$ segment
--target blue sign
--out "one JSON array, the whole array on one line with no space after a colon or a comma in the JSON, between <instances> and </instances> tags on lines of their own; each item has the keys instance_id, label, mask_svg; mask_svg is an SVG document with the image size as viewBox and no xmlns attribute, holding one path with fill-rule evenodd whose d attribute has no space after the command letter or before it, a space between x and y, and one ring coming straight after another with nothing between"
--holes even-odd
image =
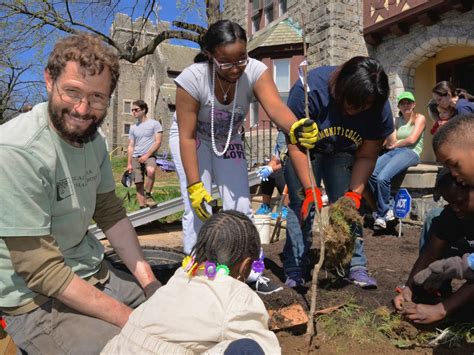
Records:
<instances>
[{"instance_id":1,"label":"blue sign","mask_svg":"<svg viewBox=\"0 0 474 355\"><path fill-rule=\"evenodd\" d=\"M402 188L398 192L395 198L395 200L394 213L397 218L401 219L406 217L410 211L411 207L411 197L407 189Z\"/></svg>"}]
</instances>

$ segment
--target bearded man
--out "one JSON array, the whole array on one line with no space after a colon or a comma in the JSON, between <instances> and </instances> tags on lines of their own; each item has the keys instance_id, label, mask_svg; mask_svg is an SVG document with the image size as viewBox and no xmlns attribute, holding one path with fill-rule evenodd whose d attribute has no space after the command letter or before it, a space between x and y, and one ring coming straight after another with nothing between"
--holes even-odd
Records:
<instances>
[{"instance_id":1,"label":"bearded man","mask_svg":"<svg viewBox=\"0 0 474 355\"><path fill-rule=\"evenodd\" d=\"M109 339L120 332L133 308L137 306L159 286L149 264L144 258L134 230L119 199L115 196L115 185L104 138L97 131L106 116L110 98L119 78L119 61L114 49L106 45L96 36L81 34L58 40L50 56L44 73L49 102L39 104L0 127L0 160L2 164L0 202L0 314L6 322L6 329L22 352L54 354L65 353L73 354L98 353ZM133 276L117 270L104 261L104 249L101 243L87 231L92 218L96 221Z\"/></svg>"}]
</instances>

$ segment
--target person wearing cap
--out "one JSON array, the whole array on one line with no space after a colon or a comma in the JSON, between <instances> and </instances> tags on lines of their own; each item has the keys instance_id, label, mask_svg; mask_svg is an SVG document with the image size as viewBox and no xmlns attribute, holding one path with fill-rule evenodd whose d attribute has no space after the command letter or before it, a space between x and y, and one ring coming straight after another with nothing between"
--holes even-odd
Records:
<instances>
[{"instance_id":1,"label":"person wearing cap","mask_svg":"<svg viewBox=\"0 0 474 355\"><path fill-rule=\"evenodd\" d=\"M423 148L423 142L424 130L426 121L425 116L415 111L416 104L414 95L410 91L405 91L400 94L397 99L399 111L395 124L396 129L386 140L384 145L387 151L377 159L376 166L369 180L369 186L373 193L376 201L376 210L374 214L374 228L382 229L386 229L386 222L395 219L393 212L389 207L389 203L391 188L391 182L394 177L407 169L411 166L417 165L420 161L420 154Z\"/></svg>"}]
</instances>

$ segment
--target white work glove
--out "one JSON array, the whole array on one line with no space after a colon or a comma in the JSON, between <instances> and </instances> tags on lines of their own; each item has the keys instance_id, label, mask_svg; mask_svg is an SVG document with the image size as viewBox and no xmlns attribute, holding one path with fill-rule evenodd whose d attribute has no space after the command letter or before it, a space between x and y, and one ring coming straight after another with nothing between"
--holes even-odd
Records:
<instances>
[{"instance_id":1,"label":"white work glove","mask_svg":"<svg viewBox=\"0 0 474 355\"><path fill-rule=\"evenodd\" d=\"M269 165L265 165L267 166L262 167L257 170L257 175L260 179L262 181L268 181L268 180L270 176L273 172L273 170Z\"/></svg>"}]
</instances>

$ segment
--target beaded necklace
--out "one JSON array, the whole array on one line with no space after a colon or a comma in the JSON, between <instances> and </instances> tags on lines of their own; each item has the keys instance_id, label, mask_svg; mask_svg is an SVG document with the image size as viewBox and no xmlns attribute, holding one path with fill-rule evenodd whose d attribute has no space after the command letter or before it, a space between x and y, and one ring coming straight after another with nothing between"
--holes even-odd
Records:
<instances>
[{"instance_id":1,"label":"beaded necklace","mask_svg":"<svg viewBox=\"0 0 474 355\"><path fill-rule=\"evenodd\" d=\"M213 63L212 76L212 83L211 106L211 142L213 151L218 157L223 156L226 152L230 144L230 139L231 139L234 120L234 117L236 105L236 99L238 87L239 80L237 80L235 89L232 109L231 118L230 122L228 135L226 141L223 151L218 151L215 140L214 124L214 120L215 94L215 81L216 73L215 66Z\"/></svg>"}]
</instances>

